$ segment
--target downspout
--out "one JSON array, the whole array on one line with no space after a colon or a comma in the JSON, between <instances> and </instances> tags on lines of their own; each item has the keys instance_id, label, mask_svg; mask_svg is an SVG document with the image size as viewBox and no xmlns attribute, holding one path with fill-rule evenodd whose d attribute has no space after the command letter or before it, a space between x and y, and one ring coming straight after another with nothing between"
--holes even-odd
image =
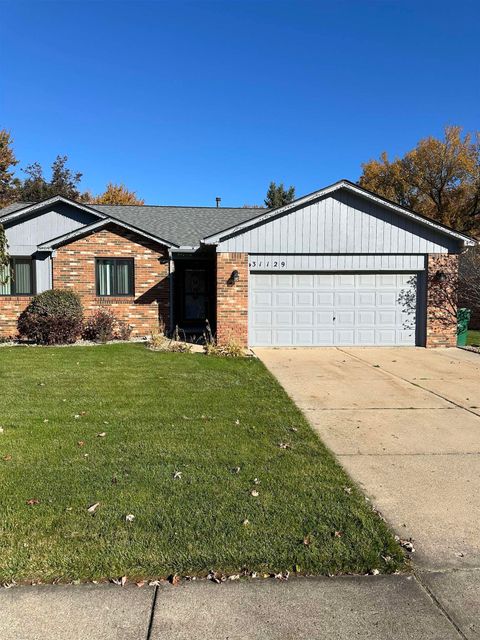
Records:
<instances>
[{"instance_id":1,"label":"downspout","mask_svg":"<svg viewBox=\"0 0 480 640\"><path fill-rule=\"evenodd\" d=\"M169 331L171 337L174 333L174 272L175 270L174 261L172 257L171 247L168 251L169 259L168 265L169 273Z\"/></svg>"}]
</instances>

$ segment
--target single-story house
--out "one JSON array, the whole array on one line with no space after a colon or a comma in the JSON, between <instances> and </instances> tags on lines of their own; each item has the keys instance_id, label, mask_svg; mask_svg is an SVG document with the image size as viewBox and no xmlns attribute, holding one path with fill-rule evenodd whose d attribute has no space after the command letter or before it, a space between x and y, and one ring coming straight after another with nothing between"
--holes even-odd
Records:
<instances>
[{"instance_id":1,"label":"single-story house","mask_svg":"<svg viewBox=\"0 0 480 640\"><path fill-rule=\"evenodd\" d=\"M159 206L124 206L86 205L57 196L38 203L14 203L0 211L0 220L8 239L13 279L0 287L0 335L15 335L17 318L33 294L52 288L66 288L79 292L87 315L106 307L133 326L134 336L147 335L158 329L159 321L172 333L177 326L187 334L201 335L207 319L221 343L231 339L248 346L411 345L432 346L455 345L455 319L437 306L435 291L448 285L448 276L457 269L459 252L475 240L363 189L345 179L275 209Z\"/></svg>"}]
</instances>

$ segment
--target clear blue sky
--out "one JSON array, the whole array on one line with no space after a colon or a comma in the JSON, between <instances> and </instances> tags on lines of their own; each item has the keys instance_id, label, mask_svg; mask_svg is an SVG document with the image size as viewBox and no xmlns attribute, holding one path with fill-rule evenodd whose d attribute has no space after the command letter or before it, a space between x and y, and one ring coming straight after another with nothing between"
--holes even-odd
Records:
<instances>
[{"instance_id":1,"label":"clear blue sky","mask_svg":"<svg viewBox=\"0 0 480 640\"><path fill-rule=\"evenodd\" d=\"M299 196L342 178L358 179L361 163L385 150L393 155L405 153L421 137L441 134L445 124L459 124L467 130L479 129L480 102L479 43L480 5L479 1L350 1L308 2L260 1L82 2L0 1L0 126L11 130L21 167L37 160L47 168L58 153L69 155L69 166L84 173L82 187L99 193L108 181L123 182L152 204L214 205L218 194L224 206L261 203L270 179L295 185Z\"/></svg>"}]
</instances>

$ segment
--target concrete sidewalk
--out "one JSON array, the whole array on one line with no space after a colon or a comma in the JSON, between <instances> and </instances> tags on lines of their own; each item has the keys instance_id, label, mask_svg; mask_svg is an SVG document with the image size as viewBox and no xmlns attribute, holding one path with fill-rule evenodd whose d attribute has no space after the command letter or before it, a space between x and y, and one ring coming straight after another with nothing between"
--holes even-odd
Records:
<instances>
[{"instance_id":1,"label":"concrete sidewalk","mask_svg":"<svg viewBox=\"0 0 480 640\"><path fill-rule=\"evenodd\" d=\"M466 628L470 622L452 620L413 576L377 576L373 577L312 578L296 578L285 583L270 579L229 582L217 585L207 581L183 583L175 587L167 584L156 588L149 587L98 585L19 587L0 591L0 639L7 640L178 640L195 638L284 640L351 639L387 640L455 640L478 635L464 635L458 629L457 621Z\"/></svg>"}]
</instances>

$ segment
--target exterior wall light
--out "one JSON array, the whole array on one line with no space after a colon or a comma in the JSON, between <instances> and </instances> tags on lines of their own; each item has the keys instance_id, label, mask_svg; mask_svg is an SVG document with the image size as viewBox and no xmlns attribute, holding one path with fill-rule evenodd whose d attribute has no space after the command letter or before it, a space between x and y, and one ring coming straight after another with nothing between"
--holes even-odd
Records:
<instances>
[{"instance_id":1,"label":"exterior wall light","mask_svg":"<svg viewBox=\"0 0 480 640\"><path fill-rule=\"evenodd\" d=\"M233 270L230 277L228 280L228 284L231 285L232 285L238 282L239 280L240 279L238 270Z\"/></svg>"},{"instance_id":2,"label":"exterior wall light","mask_svg":"<svg viewBox=\"0 0 480 640\"><path fill-rule=\"evenodd\" d=\"M446 282L447 278L447 276L445 273L445 272L439 270L439 271L436 272L433 279L435 283L441 284Z\"/></svg>"}]
</instances>

